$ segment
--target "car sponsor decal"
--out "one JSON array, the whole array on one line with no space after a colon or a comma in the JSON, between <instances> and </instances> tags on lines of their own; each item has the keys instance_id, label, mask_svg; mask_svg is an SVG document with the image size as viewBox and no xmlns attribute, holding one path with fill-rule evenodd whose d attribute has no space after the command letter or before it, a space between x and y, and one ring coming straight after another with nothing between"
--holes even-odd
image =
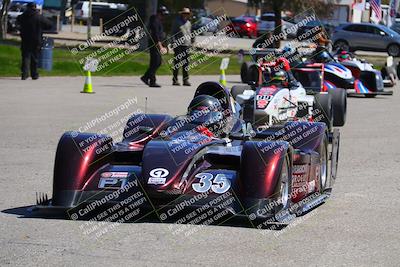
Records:
<instances>
[{"instance_id":1,"label":"car sponsor decal","mask_svg":"<svg viewBox=\"0 0 400 267\"><path fill-rule=\"evenodd\" d=\"M304 164L300 165L294 165L293 168L293 174L303 173L307 172L308 168L308 166Z\"/></svg>"},{"instance_id":2,"label":"car sponsor decal","mask_svg":"<svg viewBox=\"0 0 400 267\"><path fill-rule=\"evenodd\" d=\"M278 88L275 86L272 86L268 87L263 87L257 92L256 99L256 108L259 109L264 109L266 108L268 104L273 98L274 93L276 92Z\"/></svg>"},{"instance_id":3,"label":"car sponsor decal","mask_svg":"<svg viewBox=\"0 0 400 267\"><path fill-rule=\"evenodd\" d=\"M125 186L127 182L127 178L115 178L109 177L111 178L101 177L99 181L98 188L105 189L119 189Z\"/></svg>"},{"instance_id":4,"label":"car sponsor decal","mask_svg":"<svg viewBox=\"0 0 400 267\"><path fill-rule=\"evenodd\" d=\"M264 99L260 99L262 100L257 100L257 109L262 109L266 108L267 104L268 106L268 101Z\"/></svg>"},{"instance_id":5,"label":"car sponsor decal","mask_svg":"<svg viewBox=\"0 0 400 267\"><path fill-rule=\"evenodd\" d=\"M267 106L269 102L273 97L273 95L257 95L256 98L257 108L259 109L263 109Z\"/></svg>"},{"instance_id":6,"label":"car sponsor decal","mask_svg":"<svg viewBox=\"0 0 400 267\"><path fill-rule=\"evenodd\" d=\"M221 194L225 193L226 192L230 189L231 185L231 181L229 180L233 177L232 176L224 174L218 174L214 176L213 174L209 173L199 173L194 177L199 179L197 183L193 183L192 186L193 190L199 193L203 193L207 192L211 189L214 193Z\"/></svg>"},{"instance_id":7,"label":"car sponsor decal","mask_svg":"<svg viewBox=\"0 0 400 267\"><path fill-rule=\"evenodd\" d=\"M354 86L357 93L370 93L368 89L365 86L360 80L356 80L355 82L355 86Z\"/></svg>"},{"instance_id":8,"label":"car sponsor decal","mask_svg":"<svg viewBox=\"0 0 400 267\"><path fill-rule=\"evenodd\" d=\"M308 178L307 174L308 172L308 166L306 165L294 165L292 175L293 173L292 184L293 188L300 188L307 184Z\"/></svg>"},{"instance_id":9,"label":"car sponsor decal","mask_svg":"<svg viewBox=\"0 0 400 267\"><path fill-rule=\"evenodd\" d=\"M99 180L98 188L105 189L119 189L123 187L127 182L127 177L131 174L128 172L104 172L99 176L101 176Z\"/></svg>"},{"instance_id":10,"label":"car sponsor decal","mask_svg":"<svg viewBox=\"0 0 400 267\"><path fill-rule=\"evenodd\" d=\"M148 184L152 184L157 185L161 184L162 185L166 183L166 178L160 178L154 177L150 177L148 180Z\"/></svg>"},{"instance_id":11,"label":"car sponsor decal","mask_svg":"<svg viewBox=\"0 0 400 267\"><path fill-rule=\"evenodd\" d=\"M259 90L258 94L261 95L270 95L274 94L277 90L278 88L275 86L271 86L267 87L263 87Z\"/></svg>"},{"instance_id":12,"label":"car sponsor decal","mask_svg":"<svg viewBox=\"0 0 400 267\"><path fill-rule=\"evenodd\" d=\"M315 180L313 180L309 182L308 185L308 193L312 193L314 191L315 187Z\"/></svg>"},{"instance_id":13,"label":"car sponsor decal","mask_svg":"<svg viewBox=\"0 0 400 267\"><path fill-rule=\"evenodd\" d=\"M129 172L103 172L101 175L101 177L105 177L106 178L110 177L115 178L127 178L129 176Z\"/></svg>"},{"instance_id":14,"label":"car sponsor decal","mask_svg":"<svg viewBox=\"0 0 400 267\"><path fill-rule=\"evenodd\" d=\"M149 172L150 177L148 180L148 184L152 184L156 185L161 184L165 184L166 180L166 178L169 174L169 172L167 169L163 168L156 168L152 170Z\"/></svg>"}]
</instances>

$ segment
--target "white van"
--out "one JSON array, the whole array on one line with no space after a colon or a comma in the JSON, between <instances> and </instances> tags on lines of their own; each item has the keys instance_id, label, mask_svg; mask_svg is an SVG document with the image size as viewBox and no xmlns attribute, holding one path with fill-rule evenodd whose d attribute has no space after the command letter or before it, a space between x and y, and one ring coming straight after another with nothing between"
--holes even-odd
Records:
<instances>
[{"instance_id":1,"label":"white van","mask_svg":"<svg viewBox=\"0 0 400 267\"><path fill-rule=\"evenodd\" d=\"M74 10L75 18L76 20L87 21L89 16L89 1L80 1L75 5ZM92 9L97 7L99 8L103 8L108 9L106 8L115 9L126 9L126 5L124 4L111 3L101 2L92 2Z\"/></svg>"}]
</instances>

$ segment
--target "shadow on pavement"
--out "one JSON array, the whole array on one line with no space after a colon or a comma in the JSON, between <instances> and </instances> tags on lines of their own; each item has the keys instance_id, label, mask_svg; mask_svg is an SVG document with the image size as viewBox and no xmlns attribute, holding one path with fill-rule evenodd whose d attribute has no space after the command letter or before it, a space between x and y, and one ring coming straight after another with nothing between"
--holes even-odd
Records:
<instances>
[{"instance_id":1,"label":"shadow on pavement","mask_svg":"<svg viewBox=\"0 0 400 267\"><path fill-rule=\"evenodd\" d=\"M276 231L283 230L288 224L276 223L268 223L261 221L251 223L249 219L235 217L231 216L231 217L222 223L206 225L201 223L196 225L203 226L225 226L245 228L253 229L258 230L272 230ZM64 212L53 213L39 212L31 211L35 206L25 206L7 209L1 211L2 213L16 215L21 219L26 219L30 218L39 219L46 219L71 220L68 215ZM176 221L170 220L166 220L162 221L153 213L137 220L133 221L127 221L123 223L166 223L172 225L177 225ZM80 219L77 221L89 221L90 217L85 219ZM182 225L188 225L183 223Z\"/></svg>"}]
</instances>

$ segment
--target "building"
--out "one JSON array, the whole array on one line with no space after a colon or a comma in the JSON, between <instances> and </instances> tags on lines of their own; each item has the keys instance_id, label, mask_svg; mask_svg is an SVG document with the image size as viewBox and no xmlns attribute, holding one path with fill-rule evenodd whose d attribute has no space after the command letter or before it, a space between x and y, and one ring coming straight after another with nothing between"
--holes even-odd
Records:
<instances>
[{"instance_id":1,"label":"building","mask_svg":"<svg viewBox=\"0 0 400 267\"><path fill-rule=\"evenodd\" d=\"M214 15L221 15L226 14L230 17L236 17L245 14L252 14L254 15L256 13L255 8L251 8L247 6L248 1L246 0L204 0L204 6L207 11Z\"/></svg>"}]
</instances>

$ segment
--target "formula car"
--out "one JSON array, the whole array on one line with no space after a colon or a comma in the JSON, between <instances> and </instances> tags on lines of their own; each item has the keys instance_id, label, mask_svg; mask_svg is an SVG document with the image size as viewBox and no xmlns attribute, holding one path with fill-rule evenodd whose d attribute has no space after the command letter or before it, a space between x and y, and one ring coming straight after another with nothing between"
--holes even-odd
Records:
<instances>
[{"instance_id":1,"label":"formula car","mask_svg":"<svg viewBox=\"0 0 400 267\"><path fill-rule=\"evenodd\" d=\"M346 98L346 91L338 89L334 91L330 90L321 90L321 86L311 87L303 87L303 82L308 81L298 74L303 71L306 71L306 75L310 74L312 70L293 69L295 74L300 77L303 81L296 79L292 72L289 61L285 58L281 57L273 61L260 61L257 65L257 75L252 75L257 79L253 86L234 86L231 93L240 105L248 106L251 102L250 113L244 109L244 114L251 114L251 109L253 109L254 116L253 120L258 126L263 124L269 126L275 121L304 119L309 120L314 120L317 118L326 124L330 130L334 126L343 126L345 123L347 103ZM316 70L318 77L312 80L314 82L319 80L321 85L321 73Z\"/></svg>"},{"instance_id":2,"label":"formula car","mask_svg":"<svg viewBox=\"0 0 400 267\"><path fill-rule=\"evenodd\" d=\"M311 64L317 63L324 64L325 78L330 87L346 88L348 95L363 95L366 97L374 97L377 95L390 95L394 93L391 91L384 91L384 86L381 73L373 68L372 65L365 64L346 56L339 57L340 61L332 55L323 47L317 47L315 51L309 55L308 60L302 64L302 67L306 67Z\"/></svg>"},{"instance_id":3,"label":"formula car","mask_svg":"<svg viewBox=\"0 0 400 267\"><path fill-rule=\"evenodd\" d=\"M307 94L318 94L322 92L328 92L331 96L332 100L333 112L333 126L344 126L346 121L347 111L347 92L343 88L339 88L325 78L326 73L324 64L316 63L310 64L300 64L296 67L291 69L294 76L300 82L307 92Z\"/></svg>"},{"instance_id":4,"label":"formula car","mask_svg":"<svg viewBox=\"0 0 400 267\"><path fill-rule=\"evenodd\" d=\"M340 131L329 132L325 123L292 121L260 131L254 131L251 126L239 118L239 106L234 102L227 89L215 82L205 82L198 87L185 115L173 118L163 114L134 114L127 122L121 143L114 143L111 137L101 134L66 132L59 141L55 158L52 199L40 196L39 203L30 210L37 213L59 212L66 213L71 219L102 220L117 222L133 221L154 214L162 221L172 221L182 223L213 224L228 220L233 217L243 217L258 225L273 222L285 223L324 202L329 196L336 177L339 152Z\"/></svg>"},{"instance_id":5,"label":"formula car","mask_svg":"<svg viewBox=\"0 0 400 267\"><path fill-rule=\"evenodd\" d=\"M364 60L357 59L353 53L343 50L339 50L334 54L334 58L344 66L349 69L350 69L354 77L361 80L366 81L368 80L368 77L372 77L376 84L372 86L379 87L379 91L383 91L383 86L388 87L392 87L396 84L397 76L395 70L391 67L387 66L382 68L380 72L378 70L374 69L373 65L369 63ZM386 94L391 94L388 92L383 92Z\"/></svg>"},{"instance_id":6,"label":"formula car","mask_svg":"<svg viewBox=\"0 0 400 267\"><path fill-rule=\"evenodd\" d=\"M316 64L311 62L305 63L302 56L305 52L299 53L297 49L292 49L290 46L281 50L275 49L256 49L250 53L254 62L243 62L241 72L242 81L244 80L249 84L257 84L266 79L261 79L264 68L263 66L270 64L275 64L276 60L280 58L285 58L284 68L289 74L290 80L296 80L300 82L292 82L292 88L305 87L307 95L311 95L315 98L328 92L331 96L331 100L317 100L321 103L332 102L332 108L325 107L324 109L332 111L324 114L330 115L332 112L333 122L333 126L344 126L346 120L347 108L347 92L342 88L334 84L338 84L349 87L353 86L354 80L350 71L336 74L336 71L324 71L324 65L320 64L318 65L321 70L316 69ZM305 84L312 75L312 73L320 75L317 77L312 77L312 80ZM329 69L336 68L333 66L328 66ZM247 54L243 51L240 51L242 55ZM291 73L294 73L295 79ZM242 88L244 86L236 86ZM320 85L322 81L322 87ZM325 122L328 123L327 119Z\"/></svg>"}]
</instances>

